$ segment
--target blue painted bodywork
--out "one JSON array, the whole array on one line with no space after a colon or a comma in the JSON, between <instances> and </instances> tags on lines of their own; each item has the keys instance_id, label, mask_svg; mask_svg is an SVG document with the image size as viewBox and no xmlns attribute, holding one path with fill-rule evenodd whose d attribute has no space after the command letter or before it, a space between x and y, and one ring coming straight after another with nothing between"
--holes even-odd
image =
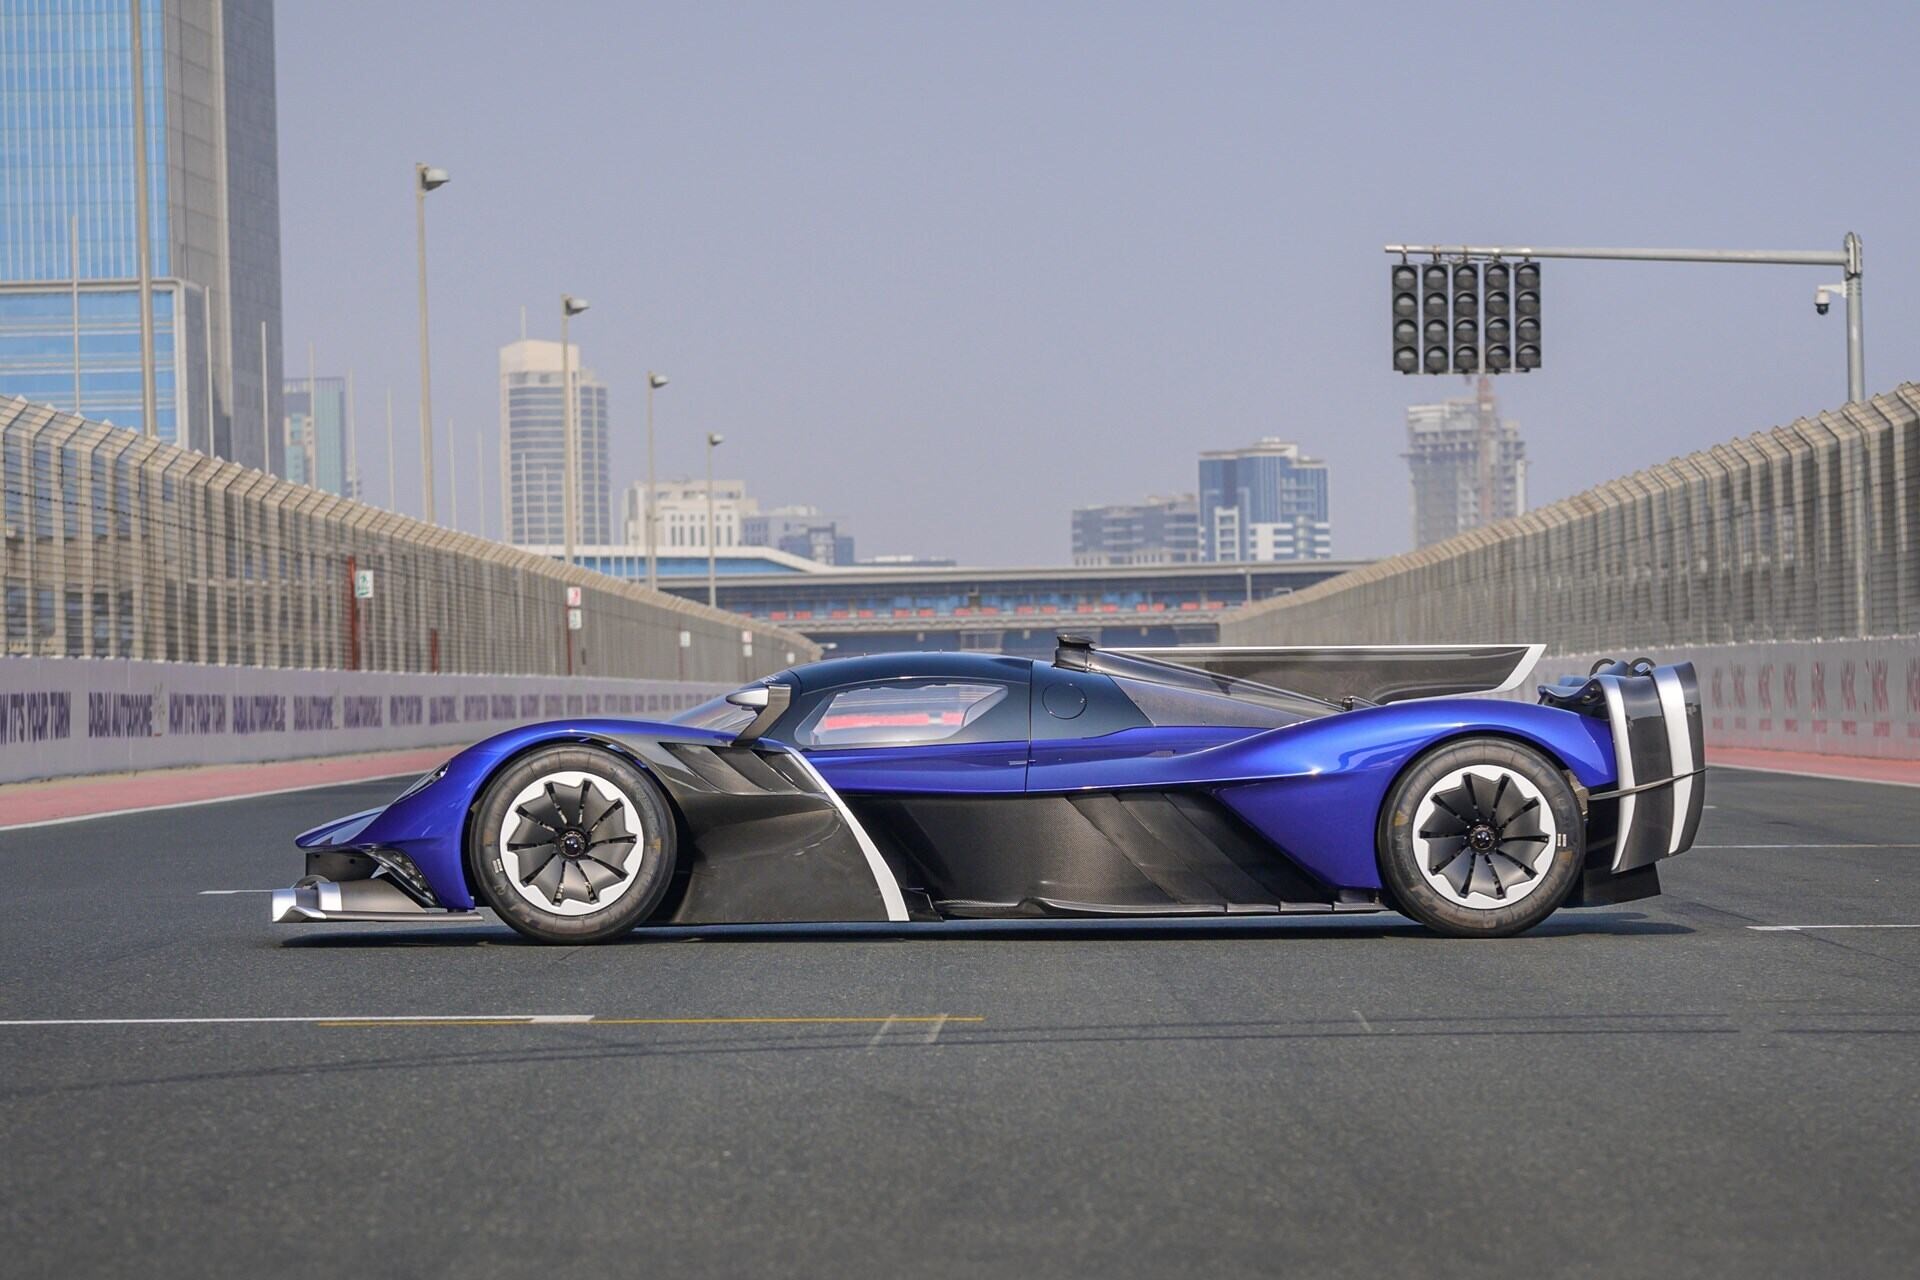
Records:
<instances>
[{"instance_id":1,"label":"blue painted bodywork","mask_svg":"<svg viewBox=\"0 0 1920 1280\"><path fill-rule=\"evenodd\" d=\"M1393 780L1418 754L1450 738L1487 734L1508 736L1554 757L1591 791L1611 787L1617 775L1614 750L1607 722L1548 706L1474 698L1447 698L1404 702L1331 714L1274 729L1213 726L1133 726L1091 737L804 751L831 786L844 794L1006 795L1135 789L1193 789L1213 794L1294 861L1330 887L1376 891L1381 885L1374 851L1380 810ZM608 742L640 735L723 747L734 740L729 733L647 721L580 719L528 725L494 736L453 756L440 778L380 810L350 816L305 833L296 842L306 849L378 846L403 852L415 863L443 906L463 911L475 905L460 853L468 811L491 776L507 761L530 748L553 742ZM1027 685L1035 663L999 656L946 653L880 655L821 663L771 677L806 692L874 679L943 679L969 676Z\"/></svg>"},{"instance_id":2,"label":"blue painted bodywork","mask_svg":"<svg viewBox=\"0 0 1920 1280\"><path fill-rule=\"evenodd\" d=\"M529 749L551 743L607 741L622 735L654 735L676 741L725 745L732 736L675 724L634 720L580 719L531 724L503 732L461 751L446 763L441 778L379 810L350 816L305 832L295 842L302 849L378 846L402 852L415 863L442 905L455 910L471 910L476 904L465 872L462 848L467 812L490 777L507 761Z\"/></svg>"}]
</instances>

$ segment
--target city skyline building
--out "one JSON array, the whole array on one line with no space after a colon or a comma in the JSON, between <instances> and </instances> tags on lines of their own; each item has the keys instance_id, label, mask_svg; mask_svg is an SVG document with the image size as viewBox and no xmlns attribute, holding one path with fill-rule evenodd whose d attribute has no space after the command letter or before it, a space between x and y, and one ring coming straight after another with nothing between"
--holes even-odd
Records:
<instances>
[{"instance_id":1,"label":"city skyline building","mask_svg":"<svg viewBox=\"0 0 1920 1280\"><path fill-rule=\"evenodd\" d=\"M708 545L708 484L704 478L678 478L658 481L655 487L655 519L659 534L659 554L663 556L691 551L705 552ZM758 501L747 494L744 480L716 479L712 484L714 543L719 549L747 545L744 536L747 520L759 513ZM627 488L624 502L626 542L644 555L647 543L645 524L645 481L634 481Z\"/></svg>"},{"instance_id":2,"label":"city skyline building","mask_svg":"<svg viewBox=\"0 0 1920 1280\"><path fill-rule=\"evenodd\" d=\"M1244 448L1202 452L1199 462L1199 514L1202 556L1208 562L1259 562L1330 559L1332 555L1326 462L1304 456L1296 444L1270 436Z\"/></svg>"},{"instance_id":3,"label":"city skyline building","mask_svg":"<svg viewBox=\"0 0 1920 1280\"><path fill-rule=\"evenodd\" d=\"M141 37L147 165L147 221L155 401L153 429L158 438L251 465L282 471L280 231L273 9L270 0L148 0L142 7ZM8 176L0 207L0 391L133 429L144 430L140 253L142 201L137 199L131 5L113 0L0 0L0 166Z\"/></svg>"},{"instance_id":4,"label":"city skyline building","mask_svg":"<svg viewBox=\"0 0 1920 1280\"><path fill-rule=\"evenodd\" d=\"M743 545L769 547L828 565L850 565L856 562L854 538L840 530L840 522L809 505L788 505L745 517L742 526Z\"/></svg>"},{"instance_id":5,"label":"city skyline building","mask_svg":"<svg viewBox=\"0 0 1920 1280\"><path fill-rule=\"evenodd\" d=\"M564 545L565 442L562 347L558 341L524 339L502 346L499 351L501 437L500 442L501 502L507 541L519 545ZM577 526L575 543L600 545L612 542L612 522L607 389L583 363L579 344L569 344L575 392Z\"/></svg>"},{"instance_id":6,"label":"city skyline building","mask_svg":"<svg viewBox=\"0 0 1920 1280\"><path fill-rule=\"evenodd\" d=\"M1431 545L1471 529L1523 513L1527 509L1525 444L1517 423L1500 418L1489 378L1480 378L1476 396L1411 406L1407 410L1408 452L1412 498L1412 531L1415 548Z\"/></svg>"},{"instance_id":7,"label":"city skyline building","mask_svg":"<svg viewBox=\"0 0 1920 1280\"><path fill-rule=\"evenodd\" d=\"M336 376L319 376L312 379L312 397L317 403L317 413L309 409L309 380L303 377L285 379L282 391L284 414L285 478L294 483L305 484L342 496L355 497L353 478L348 475L346 431L346 379ZM310 457L314 460L311 477L308 468Z\"/></svg>"},{"instance_id":8,"label":"city skyline building","mask_svg":"<svg viewBox=\"0 0 1920 1280\"><path fill-rule=\"evenodd\" d=\"M1198 497L1194 493L1150 497L1138 502L1079 507L1072 512L1072 564L1088 567L1196 563L1202 559Z\"/></svg>"}]
</instances>

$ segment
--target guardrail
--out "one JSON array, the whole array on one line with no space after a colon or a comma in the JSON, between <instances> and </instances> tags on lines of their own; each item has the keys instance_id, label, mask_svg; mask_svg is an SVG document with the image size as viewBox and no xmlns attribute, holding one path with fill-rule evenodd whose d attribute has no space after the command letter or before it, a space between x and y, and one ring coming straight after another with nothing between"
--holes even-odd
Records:
<instances>
[{"instance_id":1,"label":"guardrail","mask_svg":"<svg viewBox=\"0 0 1920 1280\"><path fill-rule=\"evenodd\" d=\"M0 652L18 656L111 658L279 668L637 677L734 683L818 655L818 645L796 633L403 516L19 399L0 398ZM580 628L569 631L569 588L578 590Z\"/></svg>"}]
</instances>

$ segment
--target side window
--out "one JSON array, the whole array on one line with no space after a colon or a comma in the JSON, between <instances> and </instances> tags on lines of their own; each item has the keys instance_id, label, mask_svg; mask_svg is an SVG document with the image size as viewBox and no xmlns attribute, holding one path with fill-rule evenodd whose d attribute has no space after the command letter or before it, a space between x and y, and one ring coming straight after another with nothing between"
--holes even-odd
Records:
<instances>
[{"instance_id":1,"label":"side window","mask_svg":"<svg viewBox=\"0 0 1920 1280\"><path fill-rule=\"evenodd\" d=\"M956 738L1007 698L1009 686L989 683L899 681L872 685L852 686L832 692L804 718L794 735L797 746L820 748L925 745Z\"/></svg>"}]
</instances>

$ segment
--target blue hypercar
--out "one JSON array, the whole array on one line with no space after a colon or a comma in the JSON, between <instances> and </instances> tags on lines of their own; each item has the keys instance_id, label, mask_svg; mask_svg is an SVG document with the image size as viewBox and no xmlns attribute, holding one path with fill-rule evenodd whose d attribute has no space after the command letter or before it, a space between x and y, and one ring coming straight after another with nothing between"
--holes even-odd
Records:
<instances>
[{"instance_id":1,"label":"blue hypercar","mask_svg":"<svg viewBox=\"0 0 1920 1280\"><path fill-rule=\"evenodd\" d=\"M275 921L460 920L487 906L525 936L550 943L607 939L641 924L1092 916L1192 916L1398 910L1446 934L1500 936L1530 928L1558 907L1620 902L1658 893L1657 861L1691 846L1705 794L1699 699L1692 667L1616 662L1540 691L1540 704L1463 695L1513 690L1540 656L1537 645L1391 648L1107 650L1064 636L1052 662L976 653L905 653L827 660L786 670L664 723L597 719L527 725L473 745L409 786L393 803L304 833L307 876L272 899Z\"/></svg>"}]
</instances>

